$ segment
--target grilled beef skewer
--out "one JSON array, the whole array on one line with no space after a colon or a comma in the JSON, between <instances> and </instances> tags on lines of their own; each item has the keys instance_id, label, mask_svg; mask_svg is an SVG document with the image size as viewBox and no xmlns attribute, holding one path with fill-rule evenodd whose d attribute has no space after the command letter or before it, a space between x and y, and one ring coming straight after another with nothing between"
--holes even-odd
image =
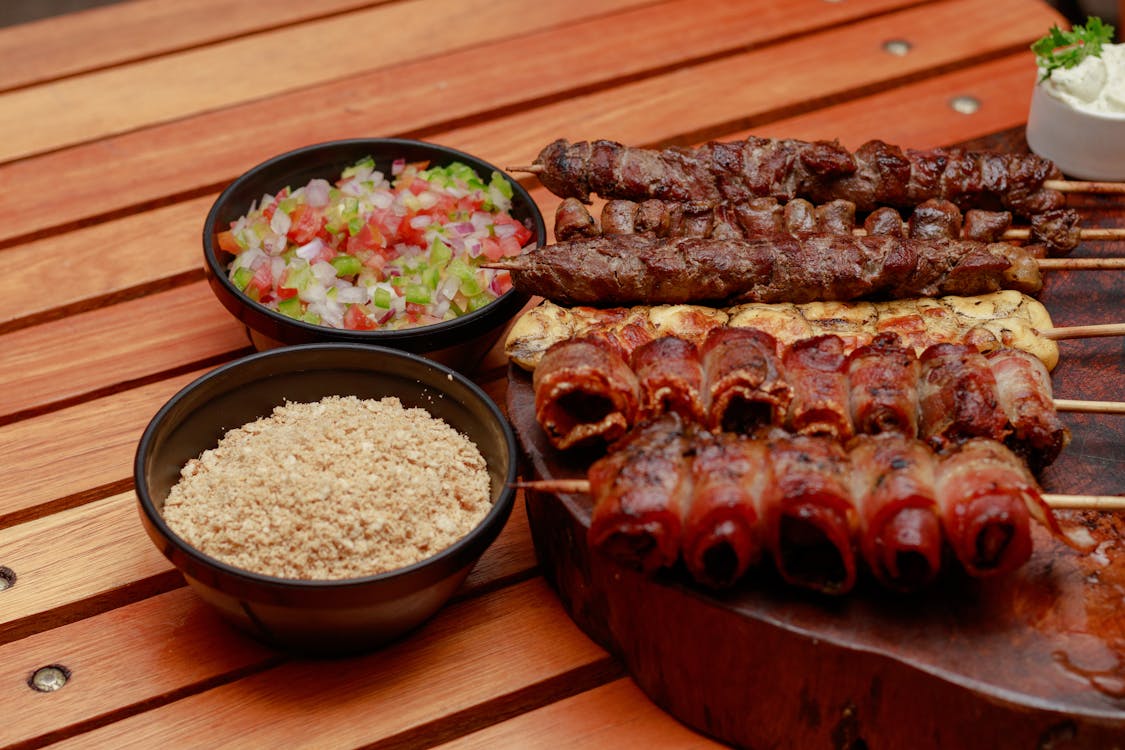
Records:
<instances>
[{"instance_id":1,"label":"grilled beef skewer","mask_svg":"<svg viewBox=\"0 0 1125 750\"><path fill-rule=\"evenodd\" d=\"M571 143L561 138L541 150L533 165L541 182L556 195L588 201L591 194L638 201L653 198L678 201L699 200L740 204L755 198L770 197L786 200L804 198L820 204L840 197L853 203L859 211L867 213L882 205L912 207L932 198L948 199L962 208L1006 209L1023 217L1063 207L1065 198L1060 191L1044 188L1044 181L1061 179L1062 173L1052 162L1037 156L938 148L927 151L901 148L873 139L851 153L837 142L750 137L740 142L710 142L697 148L669 148L661 150L630 147L610 140Z\"/></svg>"},{"instance_id":2,"label":"grilled beef skewer","mask_svg":"<svg viewBox=\"0 0 1125 750\"><path fill-rule=\"evenodd\" d=\"M984 243L962 240L920 240L881 236L858 237L838 234L777 235L754 239L665 239L633 234L577 240L537 248L489 266L510 269L514 288L561 304L613 306L639 304L844 301L868 298L928 297L951 294L974 295L1006 288L1034 293L1043 283L1034 257L1024 249L1001 243Z\"/></svg>"},{"instance_id":3,"label":"grilled beef skewer","mask_svg":"<svg viewBox=\"0 0 1125 750\"><path fill-rule=\"evenodd\" d=\"M817 206L803 199L796 199L783 204L772 198L759 198L735 206L697 201L684 203L654 199L642 201L610 200L602 208L600 223L581 202L573 197L559 202L555 213L554 236L559 242L608 234L651 234L658 237L749 238L777 234L829 233L883 235L924 239L963 239L987 242L1026 239L1026 245L1042 245L1049 256L1066 255L1076 248L1082 238L1079 213L1072 209L1057 209L1034 215L1025 230L1011 231L1012 216L1009 212L972 209L963 213L950 201L932 199L919 204L906 222L895 208L883 207L871 212L858 227L854 203L839 199Z\"/></svg>"}]
</instances>

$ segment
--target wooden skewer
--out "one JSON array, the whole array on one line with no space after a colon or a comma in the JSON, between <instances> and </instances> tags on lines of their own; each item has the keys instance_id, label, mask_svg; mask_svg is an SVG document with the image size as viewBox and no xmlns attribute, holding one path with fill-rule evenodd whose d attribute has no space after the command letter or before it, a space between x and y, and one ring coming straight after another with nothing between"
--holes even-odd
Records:
<instances>
[{"instance_id":1,"label":"wooden skewer","mask_svg":"<svg viewBox=\"0 0 1125 750\"><path fill-rule=\"evenodd\" d=\"M1125 414L1125 402L1108 402L1084 400L1062 399L1054 399L1054 406L1059 411L1086 413L1119 414Z\"/></svg>"},{"instance_id":2,"label":"wooden skewer","mask_svg":"<svg viewBox=\"0 0 1125 750\"><path fill-rule=\"evenodd\" d=\"M1121 194L1125 193L1125 182L1088 181L1074 180L1045 180L1041 186L1045 189L1068 193ZM544 166L536 163L531 165L511 166L504 168L510 172L518 172L534 174L538 174L544 171Z\"/></svg>"},{"instance_id":3,"label":"wooden skewer","mask_svg":"<svg viewBox=\"0 0 1125 750\"><path fill-rule=\"evenodd\" d=\"M1125 258L1041 258L1036 260L1040 269L1045 270L1125 270Z\"/></svg>"},{"instance_id":4,"label":"wooden skewer","mask_svg":"<svg viewBox=\"0 0 1125 750\"><path fill-rule=\"evenodd\" d=\"M1116 194L1125 193L1125 182L1086 181L1070 180L1045 180L1042 188L1063 192L1109 194Z\"/></svg>"},{"instance_id":5,"label":"wooden skewer","mask_svg":"<svg viewBox=\"0 0 1125 750\"><path fill-rule=\"evenodd\" d=\"M1039 329L1037 333L1047 339L1056 340L1116 336L1125 335L1125 324L1117 323L1115 324L1099 324L1080 326L1059 327Z\"/></svg>"},{"instance_id":6,"label":"wooden skewer","mask_svg":"<svg viewBox=\"0 0 1125 750\"><path fill-rule=\"evenodd\" d=\"M1125 496L1071 495L1048 493L1043 495L1045 502L1054 509L1078 509L1112 511L1125 510ZM556 494L580 494L589 492L589 481L584 479L560 479L552 480L519 481L512 484L513 488L546 492Z\"/></svg>"},{"instance_id":7,"label":"wooden skewer","mask_svg":"<svg viewBox=\"0 0 1125 750\"><path fill-rule=\"evenodd\" d=\"M1125 228L1114 227L1110 228L1100 227L1080 228L1077 235L1084 240L1118 240L1125 239ZM1004 240L1026 240L1030 238L1031 232L1030 227L1017 227L1006 230L1001 236Z\"/></svg>"}]
</instances>

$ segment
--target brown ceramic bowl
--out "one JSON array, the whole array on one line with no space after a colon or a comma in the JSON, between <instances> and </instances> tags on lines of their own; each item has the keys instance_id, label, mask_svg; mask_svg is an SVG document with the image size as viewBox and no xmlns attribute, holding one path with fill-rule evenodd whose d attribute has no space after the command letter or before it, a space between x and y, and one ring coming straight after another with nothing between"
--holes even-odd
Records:
<instances>
[{"instance_id":1,"label":"brown ceramic bowl","mask_svg":"<svg viewBox=\"0 0 1125 750\"><path fill-rule=\"evenodd\" d=\"M528 296L512 289L484 307L453 320L409 329L357 331L333 328L296 320L257 303L242 293L229 279L227 267L233 256L219 248L215 234L224 231L266 193L274 194L285 186L298 187L317 177L334 181L343 169L366 157L374 158L377 169L389 174L393 160L427 161L436 167L458 161L468 165L486 180L495 171L505 174L499 168L469 154L442 146L415 140L388 138L370 138L327 142L284 153L248 170L222 192L206 217L203 232L204 268L210 287L225 308L245 325L251 342L259 351L281 345L336 341L379 345L423 355L461 370L469 369L491 348L509 322L529 300ZM546 243L546 230L542 215L526 190L510 176L505 175L513 190L511 215L525 224L540 245Z\"/></svg>"},{"instance_id":2,"label":"brown ceramic bowl","mask_svg":"<svg viewBox=\"0 0 1125 750\"><path fill-rule=\"evenodd\" d=\"M513 505L517 461L514 434L496 405L475 384L447 367L418 356L387 348L345 343L327 343L278 348L244 357L206 374L177 393L154 416L139 442L133 468L143 527L161 552L178 568L194 591L232 623L259 639L280 648L313 653L357 652L376 648L419 626L448 600L504 526ZM474 441L486 460L493 508L475 528L451 546L416 564L363 578L315 581L282 579L240 569L202 553L175 534L162 519L163 504L185 463L215 445L225 432L268 414L286 401L312 402L330 395L352 395L362 398L398 397L405 407L422 407Z\"/></svg>"}]
</instances>

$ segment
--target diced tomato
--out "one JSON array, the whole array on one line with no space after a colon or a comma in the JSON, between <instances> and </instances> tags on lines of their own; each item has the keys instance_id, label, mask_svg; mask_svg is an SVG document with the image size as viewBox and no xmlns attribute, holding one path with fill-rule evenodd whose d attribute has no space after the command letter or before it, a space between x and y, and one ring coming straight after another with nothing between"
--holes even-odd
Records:
<instances>
[{"instance_id":1,"label":"diced tomato","mask_svg":"<svg viewBox=\"0 0 1125 750\"><path fill-rule=\"evenodd\" d=\"M267 299L272 288L273 281L269 263L263 262L258 265L254 272L245 289L245 293L253 299L263 301Z\"/></svg>"},{"instance_id":2,"label":"diced tomato","mask_svg":"<svg viewBox=\"0 0 1125 750\"><path fill-rule=\"evenodd\" d=\"M430 188L430 184L428 181L415 177L411 182L408 188L415 196Z\"/></svg>"},{"instance_id":3,"label":"diced tomato","mask_svg":"<svg viewBox=\"0 0 1125 750\"><path fill-rule=\"evenodd\" d=\"M521 251L523 247L515 235L511 235L505 237L499 238L499 244L502 256L517 256Z\"/></svg>"},{"instance_id":4,"label":"diced tomato","mask_svg":"<svg viewBox=\"0 0 1125 750\"><path fill-rule=\"evenodd\" d=\"M310 241L320 234L325 224L325 218L323 213L311 208L306 204L300 204L294 210L291 216L291 224L288 234L289 239L298 244L304 244Z\"/></svg>"},{"instance_id":5,"label":"diced tomato","mask_svg":"<svg viewBox=\"0 0 1125 750\"><path fill-rule=\"evenodd\" d=\"M414 227L410 221L419 214L410 213L404 219L399 229L399 235L400 241L406 244L425 248L427 245L424 235L425 227Z\"/></svg>"},{"instance_id":6,"label":"diced tomato","mask_svg":"<svg viewBox=\"0 0 1125 750\"><path fill-rule=\"evenodd\" d=\"M482 239L482 255L490 260L494 261L504 257L505 253L502 244L497 238L491 237L486 237ZM515 253L519 252L518 245Z\"/></svg>"},{"instance_id":7,"label":"diced tomato","mask_svg":"<svg viewBox=\"0 0 1125 750\"><path fill-rule=\"evenodd\" d=\"M372 330L376 328L376 322L364 312L364 310L358 305L352 305L347 308L343 318L343 324L345 328L352 330Z\"/></svg>"},{"instance_id":8,"label":"diced tomato","mask_svg":"<svg viewBox=\"0 0 1125 750\"><path fill-rule=\"evenodd\" d=\"M361 228L357 234L348 237L346 244L346 251L350 254L355 255L359 254L361 250L374 250L386 246L386 240L381 230L370 221Z\"/></svg>"},{"instance_id":9,"label":"diced tomato","mask_svg":"<svg viewBox=\"0 0 1125 750\"><path fill-rule=\"evenodd\" d=\"M296 287L288 286L289 269L286 269L282 274L278 282L275 294L278 299L287 299L297 295L299 290Z\"/></svg>"},{"instance_id":10,"label":"diced tomato","mask_svg":"<svg viewBox=\"0 0 1125 750\"><path fill-rule=\"evenodd\" d=\"M529 242L532 237L532 233L523 223L516 219L508 216L501 215L494 218L494 224L496 227L505 226L511 226L514 231L514 237L516 241L521 248Z\"/></svg>"},{"instance_id":11,"label":"diced tomato","mask_svg":"<svg viewBox=\"0 0 1125 750\"><path fill-rule=\"evenodd\" d=\"M498 296L504 294L512 288L512 283L509 272L502 271L497 273L491 285L494 291Z\"/></svg>"}]
</instances>

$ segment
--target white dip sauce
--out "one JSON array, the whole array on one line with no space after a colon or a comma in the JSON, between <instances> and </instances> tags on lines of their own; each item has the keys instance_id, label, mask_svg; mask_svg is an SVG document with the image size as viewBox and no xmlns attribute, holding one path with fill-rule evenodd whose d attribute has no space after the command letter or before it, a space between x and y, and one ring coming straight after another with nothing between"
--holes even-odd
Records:
<instances>
[{"instance_id":1,"label":"white dip sauce","mask_svg":"<svg viewBox=\"0 0 1125 750\"><path fill-rule=\"evenodd\" d=\"M1061 68L1053 70L1049 78L1040 84L1050 94L1078 110L1097 113L1125 113L1125 44L1103 44L1101 57L1087 57L1074 68Z\"/></svg>"}]
</instances>

